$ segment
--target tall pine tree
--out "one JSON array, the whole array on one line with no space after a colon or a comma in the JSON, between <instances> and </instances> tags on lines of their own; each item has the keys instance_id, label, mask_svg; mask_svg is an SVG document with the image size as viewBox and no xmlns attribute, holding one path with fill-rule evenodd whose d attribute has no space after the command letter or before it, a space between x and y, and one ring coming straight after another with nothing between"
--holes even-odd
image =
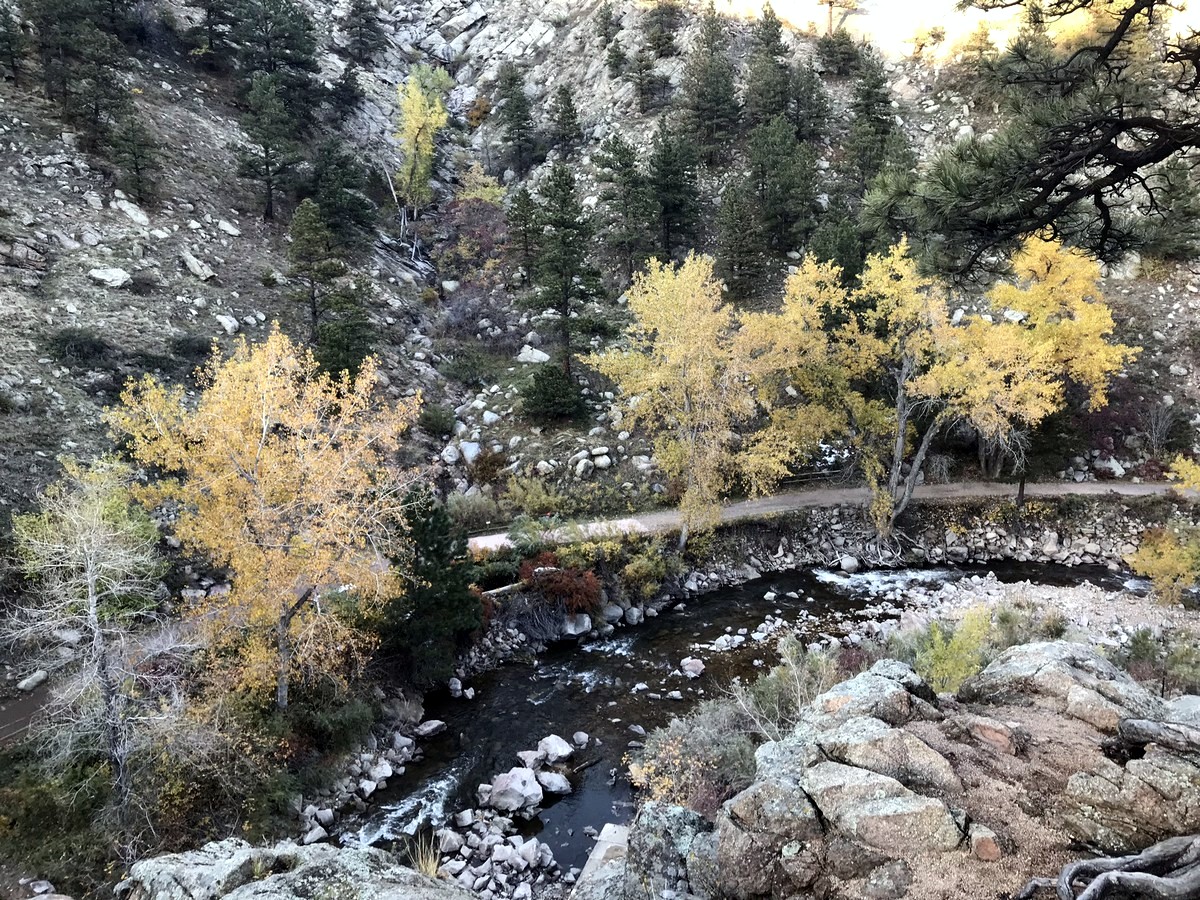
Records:
<instances>
[{"instance_id":1,"label":"tall pine tree","mask_svg":"<svg viewBox=\"0 0 1200 900\"><path fill-rule=\"evenodd\" d=\"M808 142L814 142L820 139L825 133L831 109L830 100L819 75L810 64L802 62L793 69L790 91L789 116L795 128L797 139Z\"/></svg>"},{"instance_id":2,"label":"tall pine tree","mask_svg":"<svg viewBox=\"0 0 1200 900\"><path fill-rule=\"evenodd\" d=\"M648 176L641 170L638 152L619 134L613 134L605 140L595 158L596 165L600 168L599 177L605 184L600 197L600 207L604 220L602 240L611 257L617 262L622 275L622 286L630 284L635 272L649 255L654 244L651 222L654 215L654 203Z\"/></svg>"},{"instance_id":3,"label":"tall pine tree","mask_svg":"<svg viewBox=\"0 0 1200 900\"><path fill-rule=\"evenodd\" d=\"M703 161L708 165L715 165L727 156L729 142L737 126L739 112L735 86L734 69L726 51L725 24L710 0L702 18L699 40L689 55L684 71L680 103L685 122Z\"/></svg>"},{"instance_id":4,"label":"tall pine tree","mask_svg":"<svg viewBox=\"0 0 1200 900\"><path fill-rule=\"evenodd\" d=\"M521 263L527 274L532 271L534 258L539 246L542 228L541 223L541 210L538 203L525 186L520 186L514 194L507 211L506 217L511 247L518 253Z\"/></svg>"},{"instance_id":5,"label":"tall pine tree","mask_svg":"<svg viewBox=\"0 0 1200 900\"><path fill-rule=\"evenodd\" d=\"M748 150L752 186L758 198L762 223L771 246L777 250L786 251L802 246L815 224L816 194L816 158L810 147L797 141L792 125L784 116L778 115L768 123L757 127L749 135Z\"/></svg>"},{"instance_id":6,"label":"tall pine tree","mask_svg":"<svg viewBox=\"0 0 1200 900\"><path fill-rule=\"evenodd\" d=\"M533 121L531 104L525 90L525 79L519 69L512 62L505 62L498 72L498 89L501 102L498 115L507 149L508 162L519 175L525 173L532 163L537 141Z\"/></svg>"},{"instance_id":7,"label":"tall pine tree","mask_svg":"<svg viewBox=\"0 0 1200 900\"><path fill-rule=\"evenodd\" d=\"M306 133L315 121L315 113L323 98L321 87L314 77L319 68L316 58L317 43L314 25L306 11L293 0L241 0L234 35L240 50L240 61L245 72L252 73L266 73L274 78L278 94L288 113L292 137L298 137Z\"/></svg>"},{"instance_id":8,"label":"tall pine tree","mask_svg":"<svg viewBox=\"0 0 1200 900\"><path fill-rule=\"evenodd\" d=\"M7 70L15 85L19 84L25 51L28 43L10 0L0 0L0 69Z\"/></svg>"},{"instance_id":9,"label":"tall pine tree","mask_svg":"<svg viewBox=\"0 0 1200 900\"><path fill-rule=\"evenodd\" d=\"M138 203L145 203L154 198L157 186L157 176L161 170L161 145L141 119L131 115L120 121L111 134L109 155L122 172L121 184L124 189L133 195Z\"/></svg>"},{"instance_id":10,"label":"tall pine tree","mask_svg":"<svg viewBox=\"0 0 1200 900\"><path fill-rule=\"evenodd\" d=\"M665 115L659 122L652 144L648 176L660 251L666 259L671 258L677 243L689 234L695 226L697 217L697 198L696 154L689 142L673 132Z\"/></svg>"},{"instance_id":11,"label":"tall pine tree","mask_svg":"<svg viewBox=\"0 0 1200 900\"><path fill-rule=\"evenodd\" d=\"M379 17L379 13L375 0L351 0L342 28L347 38L347 53L357 65L363 66L372 61L375 56L387 46L387 38Z\"/></svg>"},{"instance_id":12,"label":"tall pine tree","mask_svg":"<svg viewBox=\"0 0 1200 900\"><path fill-rule=\"evenodd\" d=\"M791 98L792 72L784 57L786 49L782 39L782 24L768 3L753 29L753 47L747 71L744 104L747 124L752 127L769 121L777 115L787 112Z\"/></svg>"},{"instance_id":13,"label":"tall pine tree","mask_svg":"<svg viewBox=\"0 0 1200 900\"><path fill-rule=\"evenodd\" d=\"M886 76L882 63L874 53L864 52L859 67L851 105L852 121L847 150L861 190L865 187L883 167L889 137L896 128Z\"/></svg>"},{"instance_id":14,"label":"tall pine tree","mask_svg":"<svg viewBox=\"0 0 1200 900\"><path fill-rule=\"evenodd\" d=\"M740 300L752 295L766 271L766 260L764 250L767 240L760 218L760 209L755 197L754 185L745 180L730 184L723 195L716 222L717 240L717 272L726 283L735 298Z\"/></svg>"},{"instance_id":15,"label":"tall pine tree","mask_svg":"<svg viewBox=\"0 0 1200 900\"><path fill-rule=\"evenodd\" d=\"M550 109L550 143L564 154L568 154L578 147L584 138L571 88L565 84L560 84L555 91Z\"/></svg>"},{"instance_id":16,"label":"tall pine tree","mask_svg":"<svg viewBox=\"0 0 1200 900\"><path fill-rule=\"evenodd\" d=\"M305 191L319 206L323 222L331 231L338 246L345 252L360 244L363 238L373 227L375 220L375 206L365 195L366 174L355 155L336 139L330 139L321 146L313 160L311 174Z\"/></svg>"},{"instance_id":17,"label":"tall pine tree","mask_svg":"<svg viewBox=\"0 0 1200 900\"><path fill-rule=\"evenodd\" d=\"M264 198L264 219L273 221L275 214L275 202L277 194L291 176L300 159L299 147L292 138L293 122L279 95L276 80L273 76L258 72L253 78L248 98L248 110L241 123L250 141L238 149L239 175L261 181Z\"/></svg>"},{"instance_id":18,"label":"tall pine tree","mask_svg":"<svg viewBox=\"0 0 1200 900\"><path fill-rule=\"evenodd\" d=\"M577 195L575 176L565 163L555 163L540 192L541 222L543 229L536 262L536 273L542 300L556 310L564 372L570 376L573 350L573 320L571 316L576 301L584 295L582 284L585 279L588 247L592 236L592 229Z\"/></svg>"},{"instance_id":19,"label":"tall pine tree","mask_svg":"<svg viewBox=\"0 0 1200 900\"><path fill-rule=\"evenodd\" d=\"M678 0L653 0L653 6L643 15L642 28L646 45L655 57L662 58L676 55L678 49L675 40L675 36L680 24L681 12Z\"/></svg>"}]
</instances>

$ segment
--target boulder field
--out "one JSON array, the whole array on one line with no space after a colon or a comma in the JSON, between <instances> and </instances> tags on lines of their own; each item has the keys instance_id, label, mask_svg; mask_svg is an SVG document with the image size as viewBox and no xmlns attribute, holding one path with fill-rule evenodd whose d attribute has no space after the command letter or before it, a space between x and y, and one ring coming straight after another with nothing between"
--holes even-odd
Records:
<instances>
[{"instance_id":1,"label":"boulder field","mask_svg":"<svg viewBox=\"0 0 1200 900\"><path fill-rule=\"evenodd\" d=\"M572 900L600 900L621 889L625 898L775 898L836 896L873 898L993 897L1017 892L1032 876L1053 874L1086 846L1107 854L1137 851L1168 837L1200 831L1200 747L1187 745L1188 736L1200 737L1197 703L1161 701L1088 646L1057 641L1014 646L951 695L937 695L909 666L889 659L817 696L789 735L758 747L754 783L725 803L713 822L680 807L646 802L629 831L628 851L592 869L574 889ZM1168 735L1148 743L1137 735Z\"/></svg>"}]
</instances>

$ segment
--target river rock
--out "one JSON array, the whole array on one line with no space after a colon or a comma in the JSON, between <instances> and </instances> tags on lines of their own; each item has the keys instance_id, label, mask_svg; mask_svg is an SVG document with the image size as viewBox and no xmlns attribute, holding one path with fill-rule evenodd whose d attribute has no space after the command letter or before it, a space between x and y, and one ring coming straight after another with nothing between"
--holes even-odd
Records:
<instances>
[{"instance_id":1,"label":"river rock","mask_svg":"<svg viewBox=\"0 0 1200 900\"><path fill-rule=\"evenodd\" d=\"M547 793L562 795L570 794L573 790L569 781L565 776L555 772L539 771L536 776L538 782Z\"/></svg>"},{"instance_id":2,"label":"river rock","mask_svg":"<svg viewBox=\"0 0 1200 900\"><path fill-rule=\"evenodd\" d=\"M627 624L635 626L641 624L644 618L644 614L642 610L637 607L631 607L624 612L624 619Z\"/></svg>"},{"instance_id":3,"label":"river rock","mask_svg":"<svg viewBox=\"0 0 1200 900\"><path fill-rule=\"evenodd\" d=\"M493 808L507 812L514 812L538 805L543 801L543 791L537 780L535 772L528 768L513 768L509 772L497 776L492 783L488 803Z\"/></svg>"},{"instance_id":4,"label":"river rock","mask_svg":"<svg viewBox=\"0 0 1200 900\"><path fill-rule=\"evenodd\" d=\"M589 740L589 736L586 732L578 731L572 735L572 740L576 747L583 749L588 745Z\"/></svg>"},{"instance_id":5,"label":"river rock","mask_svg":"<svg viewBox=\"0 0 1200 900\"><path fill-rule=\"evenodd\" d=\"M123 900L289 900L318 895L332 897L370 897L379 900L472 900L472 895L447 882L430 879L400 865L394 856L377 848L341 848L319 842L306 847L287 842L270 847L252 847L243 841L232 838L183 853L164 855L134 863L119 892Z\"/></svg>"},{"instance_id":6,"label":"river rock","mask_svg":"<svg viewBox=\"0 0 1200 900\"><path fill-rule=\"evenodd\" d=\"M690 657L685 657L680 664L680 669L685 676L692 679L699 678L705 670L705 665L702 660Z\"/></svg>"},{"instance_id":7,"label":"river rock","mask_svg":"<svg viewBox=\"0 0 1200 900\"><path fill-rule=\"evenodd\" d=\"M552 734L539 741L537 749L543 756L546 762L552 765L567 759L573 754L574 748L560 736Z\"/></svg>"},{"instance_id":8,"label":"river rock","mask_svg":"<svg viewBox=\"0 0 1200 900\"><path fill-rule=\"evenodd\" d=\"M591 617L585 613L566 615L563 622L562 631L563 636L568 637L575 637L587 634L591 631L592 625Z\"/></svg>"},{"instance_id":9,"label":"river rock","mask_svg":"<svg viewBox=\"0 0 1200 900\"><path fill-rule=\"evenodd\" d=\"M623 619L625 611L622 607L616 604L611 603L604 606L602 611L602 615L606 622L610 624L615 624Z\"/></svg>"},{"instance_id":10,"label":"river rock","mask_svg":"<svg viewBox=\"0 0 1200 900\"><path fill-rule=\"evenodd\" d=\"M841 571L847 574L853 574L859 571L860 567L860 563L856 557L849 555L843 555L839 560L838 564Z\"/></svg>"},{"instance_id":11,"label":"river rock","mask_svg":"<svg viewBox=\"0 0 1200 900\"><path fill-rule=\"evenodd\" d=\"M414 732L418 738L425 739L441 733L446 729L446 724L443 720L426 720L417 726Z\"/></svg>"}]
</instances>

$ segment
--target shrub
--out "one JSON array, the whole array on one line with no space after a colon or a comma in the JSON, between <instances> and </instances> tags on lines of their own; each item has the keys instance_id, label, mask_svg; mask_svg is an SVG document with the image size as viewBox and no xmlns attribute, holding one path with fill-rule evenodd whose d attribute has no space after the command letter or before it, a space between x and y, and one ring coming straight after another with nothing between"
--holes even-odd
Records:
<instances>
[{"instance_id":1,"label":"shrub","mask_svg":"<svg viewBox=\"0 0 1200 900\"><path fill-rule=\"evenodd\" d=\"M632 783L647 791L653 799L669 804L684 806L710 818L714 817L723 802L747 787L753 779L755 769L754 746L749 736L747 723L734 705L722 700L702 702L688 717L674 719L664 728L655 729L647 736L644 747L627 759Z\"/></svg>"},{"instance_id":2,"label":"shrub","mask_svg":"<svg viewBox=\"0 0 1200 900\"><path fill-rule=\"evenodd\" d=\"M418 425L431 436L442 438L451 434L454 428L455 418L453 410L440 404L426 403L422 405L418 420Z\"/></svg>"},{"instance_id":3,"label":"shrub","mask_svg":"<svg viewBox=\"0 0 1200 900\"><path fill-rule=\"evenodd\" d=\"M561 512L565 504L564 497L556 488L541 478L515 476L509 479L503 500L505 506L525 516L536 517L555 515Z\"/></svg>"},{"instance_id":4,"label":"shrub","mask_svg":"<svg viewBox=\"0 0 1200 900\"><path fill-rule=\"evenodd\" d=\"M823 67L833 75L844 76L852 74L857 68L861 60L861 51L851 35L844 29L839 28L832 34L825 34L817 40L817 55Z\"/></svg>"},{"instance_id":5,"label":"shrub","mask_svg":"<svg viewBox=\"0 0 1200 900\"><path fill-rule=\"evenodd\" d=\"M177 360L186 365L194 366L208 359L211 354L213 343L211 338L192 334L185 334L172 339L170 343L170 352Z\"/></svg>"},{"instance_id":6,"label":"shrub","mask_svg":"<svg viewBox=\"0 0 1200 900\"><path fill-rule=\"evenodd\" d=\"M667 557L661 540L652 540L644 547L633 552L621 570L621 583L627 593L643 600L648 600L657 593L668 571Z\"/></svg>"},{"instance_id":7,"label":"shrub","mask_svg":"<svg viewBox=\"0 0 1200 900\"><path fill-rule=\"evenodd\" d=\"M981 606L969 610L956 628L936 622L931 624L925 640L916 655L916 670L937 692L956 692L965 680L978 672L982 666L984 649L991 627L991 616L987 608Z\"/></svg>"},{"instance_id":8,"label":"shrub","mask_svg":"<svg viewBox=\"0 0 1200 900\"><path fill-rule=\"evenodd\" d=\"M543 552L533 559L524 561L520 569L520 577L528 589L539 594L547 605L561 609L568 614L594 614L600 605L601 585L594 572L561 566L557 557L551 552Z\"/></svg>"},{"instance_id":9,"label":"shrub","mask_svg":"<svg viewBox=\"0 0 1200 900\"><path fill-rule=\"evenodd\" d=\"M505 469L509 462L507 455L503 450L497 451L484 447L469 468L470 477L473 483L481 485L495 485L500 481Z\"/></svg>"},{"instance_id":10,"label":"shrub","mask_svg":"<svg viewBox=\"0 0 1200 900\"><path fill-rule=\"evenodd\" d=\"M89 329L68 327L55 332L47 341L47 349L54 358L65 364L93 364L110 360L117 356L117 350L104 339Z\"/></svg>"},{"instance_id":11,"label":"shrub","mask_svg":"<svg viewBox=\"0 0 1200 900\"><path fill-rule=\"evenodd\" d=\"M271 288L278 286L280 282L279 274L271 269L265 269L260 275L260 282L264 287Z\"/></svg>"},{"instance_id":12,"label":"shrub","mask_svg":"<svg viewBox=\"0 0 1200 900\"><path fill-rule=\"evenodd\" d=\"M1064 636L1068 626L1066 618L1059 610L1044 613L1026 603L1019 602L1002 604L995 610L994 623L989 636L989 645L996 650L1003 650L1013 646L1040 640L1055 640Z\"/></svg>"},{"instance_id":13,"label":"shrub","mask_svg":"<svg viewBox=\"0 0 1200 900\"><path fill-rule=\"evenodd\" d=\"M1163 697L1200 692L1200 647L1193 633L1164 631L1161 637L1156 637L1149 628L1141 628L1132 635L1128 646L1118 654L1117 661L1139 682L1151 684Z\"/></svg>"},{"instance_id":14,"label":"shrub","mask_svg":"<svg viewBox=\"0 0 1200 900\"><path fill-rule=\"evenodd\" d=\"M485 591L514 584L519 580L520 557L509 548L483 554L476 558L476 577L478 586Z\"/></svg>"},{"instance_id":15,"label":"shrub","mask_svg":"<svg viewBox=\"0 0 1200 900\"><path fill-rule=\"evenodd\" d=\"M498 524L503 518L499 506L495 500L481 493L475 494L460 494L454 493L446 500L446 509L453 521L468 531L480 530Z\"/></svg>"},{"instance_id":16,"label":"shrub","mask_svg":"<svg viewBox=\"0 0 1200 900\"><path fill-rule=\"evenodd\" d=\"M478 128L487 118L491 112L492 107L490 102L486 96L479 95L472 104L467 113L467 123L472 130Z\"/></svg>"},{"instance_id":17,"label":"shrub","mask_svg":"<svg viewBox=\"0 0 1200 900\"><path fill-rule=\"evenodd\" d=\"M1181 533L1163 528L1145 531L1137 551L1126 559L1135 572L1150 579L1156 595L1165 603L1174 605L1182 601L1184 590L1194 582L1200 569L1200 535L1191 530Z\"/></svg>"},{"instance_id":18,"label":"shrub","mask_svg":"<svg viewBox=\"0 0 1200 900\"><path fill-rule=\"evenodd\" d=\"M748 685L736 679L729 689L730 697L757 733L768 740L779 740L798 723L800 710L821 693L829 689L843 677L835 655L823 653L809 653L795 636L787 636L779 642L780 663L769 672Z\"/></svg>"},{"instance_id":19,"label":"shrub","mask_svg":"<svg viewBox=\"0 0 1200 900\"><path fill-rule=\"evenodd\" d=\"M528 385L522 393L522 406L525 415L535 423L544 424L568 421L580 418L587 410L578 385L558 365L544 364L535 371Z\"/></svg>"}]
</instances>

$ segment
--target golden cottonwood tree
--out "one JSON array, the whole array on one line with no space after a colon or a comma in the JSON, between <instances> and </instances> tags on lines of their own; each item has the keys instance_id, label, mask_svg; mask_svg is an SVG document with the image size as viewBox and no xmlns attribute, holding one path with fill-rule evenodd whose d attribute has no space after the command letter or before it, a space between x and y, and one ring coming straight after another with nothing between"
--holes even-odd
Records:
<instances>
[{"instance_id":1,"label":"golden cottonwood tree","mask_svg":"<svg viewBox=\"0 0 1200 900\"><path fill-rule=\"evenodd\" d=\"M1200 529L1184 522L1171 527L1149 530L1143 535L1138 550L1126 559L1135 572L1150 579L1158 597L1165 603L1174 604L1182 600L1185 589L1196 584L1200 577ZM1172 480L1178 481L1183 489L1200 490L1200 466L1195 461L1181 457L1175 461L1169 474Z\"/></svg>"},{"instance_id":2,"label":"golden cottonwood tree","mask_svg":"<svg viewBox=\"0 0 1200 900\"><path fill-rule=\"evenodd\" d=\"M721 299L721 283L713 276L713 262L707 257L690 254L679 267L654 260L635 279L627 295L634 322L628 327L626 347L590 357L588 362L617 383L630 402L627 422L644 426L654 437L655 456L664 473L683 485L681 506L685 540L687 531L714 526L719 518L718 498L733 480L738 437L735 430L752 416L755 409L742 342L735 339L736 315Z\"/></svg>"},{"instance_id":3,"label":"golden cottonwood tree","mask_svg":"<svg viewBox=\"0 0 1200 900\"><path fill-rule=\"evenodd\" d=\"M1063 405L1068 381L1086 388L1092 409L1104 405L1106 383L1137 351L1109 341L1114 322L1098 291L1098 266L1082 254L1033 237L1013 260L1016 282L997 286L989 296L993 314L956 319L949 314L946 288L920 273L903 240L886 253L869 256L857 288L839 289L839 269L807 260L789 280L781 312L747 316L746 332L771 339L775 353L759 359L755 375L766 403L780 382L792 389L773 403L771 424L755 442L765 444L767 460L801 452L819 435L845 430L873 494L872 514L881 537L887 538L910 502L932 443L953 422L967 422L988 440L1004 446L1017 428L1034 426ZM780 472L758 464L759 490L770 485Z\"/></svg>"},{"instance_id":4,"label":"golden cottonwood tree","mask_svg":"<svg viewBox=\"0 0 1200 900\"><path fill-rule=\"evenodd\" d=\"M437 133L448 123L448 113L442 99L446 86L446 77L439 78L437 73L426 64L414 68L403 86L398 89L399 101L399 127L396 134L403 156L403 162L395 177L396 190L407 206L415 209L432 201L431 181Z\"/></svg>"},{"instance_id":5,"label":"golden cottonwood tree","mask_svg":"<svg viewBox=\"0 0 1200 900\"><path fill-rule=\"evenodd\" d=\"M211 623L216 637L235 643L240 652L239 683L253 692L273 687L277 709L287 708L291 680L322 674L336 677L340 666L357 662L370 643L338 609L351 595L367 608L400 590L400 576L391 562L403 551L402 505L416 474L395 468L395 454L400 438L414 420L420 400L391 404L377 398L375 361L368 358L355 378L322 373L312 354L275 329L265 342L254 347L242 340L228 358L216 354L200 375L201 393L193 409L186 406L184 391L147 376L125 388L121 405L107 412L108 423L138 461L173 476L156 487L154 497L179 502L178 537L188 549L203 554L232 573L232 592L195 611Z\"/></svg>"}]
</instances>

